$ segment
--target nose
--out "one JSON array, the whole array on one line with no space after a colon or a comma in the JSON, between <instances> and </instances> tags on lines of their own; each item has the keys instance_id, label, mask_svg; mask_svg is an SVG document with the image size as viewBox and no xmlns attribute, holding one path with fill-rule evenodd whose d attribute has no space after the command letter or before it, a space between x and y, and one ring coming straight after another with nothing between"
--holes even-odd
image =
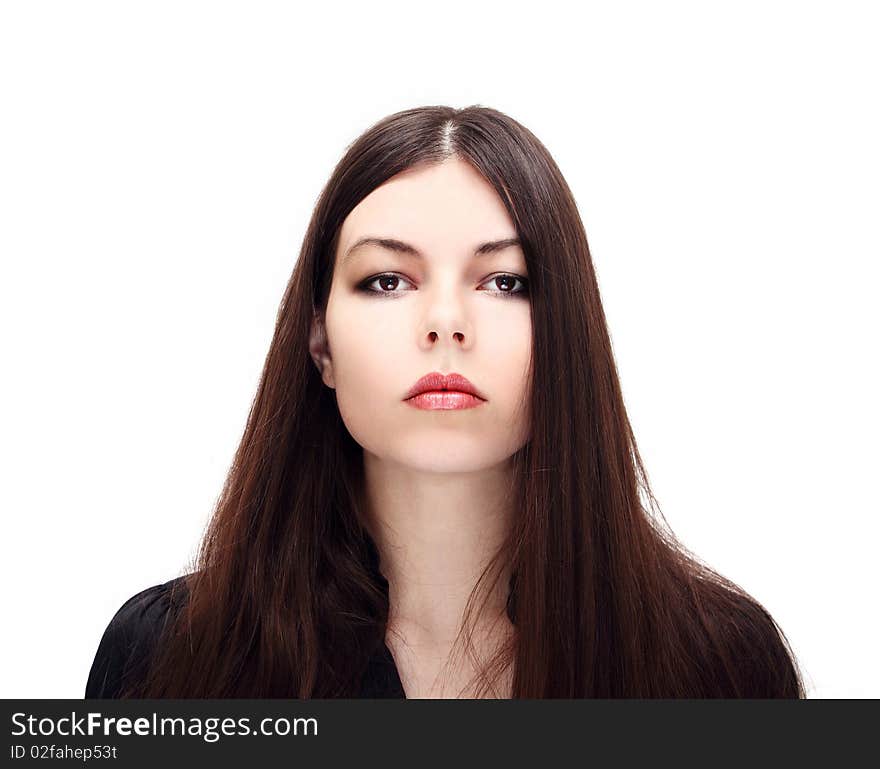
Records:
<instances>
[{"instance_id":1,"label":"nose","mask_svg":"<svg viewBox=\"0 0 880 769\"><path fill-rule=\"evenodd\" d=\"M452 337L453 341L463 342L464 338L463 333L459 332L453 332ZM440 338L440 334L436 331L429 332L429 336L432 342Z\"/></svg>"},{"instance_id":2,"label":"nose","mask_svg":"<svg viewBox=\"0 0 880 769\"><path fill-rule=\"evenodd\" d=\"M446 323L428 326L429 330L421 336L423 349L428 350L438 347L458 347L463 350L469 349L473 344L474 335L470 324L458 323Z\"/></svg>"},{"instance_id":3,"label":"nose","mask_svg":"<svg viewBox=\"0 0 880 769\"><path fill-rule=\"evenodd\" d=\"M443 292L443 298L433 297L425 306L419 336L423 349L431 349L440 346L457 346L466 349L473 345L475 337L473 325L467 316L466 303L457 296L454 288Z\"/></svg>"}]
</instances>

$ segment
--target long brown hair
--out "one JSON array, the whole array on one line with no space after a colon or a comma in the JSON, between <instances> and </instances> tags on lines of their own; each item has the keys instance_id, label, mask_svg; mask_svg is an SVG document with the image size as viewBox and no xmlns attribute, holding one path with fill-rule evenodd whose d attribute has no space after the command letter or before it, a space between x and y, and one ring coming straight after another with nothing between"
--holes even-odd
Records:
<instances>
[{"instance_id":1,"label":"long brown hair","mask_svg":"<svg viewBox=\"0 0 880 769\"><path fill-rule=\"evenodd\" d=\"M355 697L367 662L384 641L388 618L388 591L363 514L362 451L342 422L332 390L324 385L308 350L312 320L326 308L341 224L352 209L375 188L401 171L456 156L470 163L495 188L515 224L527 262L533 334L529 441L513 458L517 515L508 538L484 578L502 562L511 570L508 610L517 632L483 668L484 690L492 690L500 672L511 670L510 695L516 698L651 697L805 697L801 673L783 633L760 602L698 560L672 534L650 488L626 411L586 234L571 192L549 152L527 128L492 108L431 106L400 111L376 123L350 145L320 194L277 315L276 327L246 426L205 537L185 581L181 611L169 623L148 675L125 695L152 697Z\"/></svg>"}]
</instances>

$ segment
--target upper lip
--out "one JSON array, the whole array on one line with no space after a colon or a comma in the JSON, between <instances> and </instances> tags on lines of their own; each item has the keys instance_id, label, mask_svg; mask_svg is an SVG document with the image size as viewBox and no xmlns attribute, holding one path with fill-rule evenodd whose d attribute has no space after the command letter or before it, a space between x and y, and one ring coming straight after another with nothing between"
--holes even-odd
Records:
<instances>
[{"instance_id":1,"label":"upper lip","mask_svg":"<svg viewBox=\"0 0 880 769\"><path fill-rule=\"evenodd\" d=\"M487 400L466 377L456 373L444 374L435 371L425 375L416 382L405 396L405 400L424 392L448 390L469 393L483 400Z\"/></svg>"}]
</instances>

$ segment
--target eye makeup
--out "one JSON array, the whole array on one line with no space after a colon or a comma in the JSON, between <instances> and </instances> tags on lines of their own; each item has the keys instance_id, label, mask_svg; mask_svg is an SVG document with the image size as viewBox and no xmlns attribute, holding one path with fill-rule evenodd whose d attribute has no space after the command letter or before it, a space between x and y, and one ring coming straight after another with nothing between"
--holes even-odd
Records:
<instances>
[{"instance_id":1,"label":"eye makeup","mask_svg":"<svg viewBox=\"0 0 880 769\"><path fill-rule=\"evenodd\" d=\"M528 297L528 279L517 274L501 272L490 276L479 285L484 285L494 281L497 286L498 281L503 281L507 285L516 285L517 282L521 284L520 288L516 290L511 289L507 290L495 289L489 291L506 299L524 297ZM371 287L376 281L392 279L401 280L411 283L412 282L395 272L386 272L377 274L362 281L356 285L355 290L360 293L367 295L386 297L392 298L400 295L405 292L393 291L387 291Z\"/></svg>"}]
</instances>

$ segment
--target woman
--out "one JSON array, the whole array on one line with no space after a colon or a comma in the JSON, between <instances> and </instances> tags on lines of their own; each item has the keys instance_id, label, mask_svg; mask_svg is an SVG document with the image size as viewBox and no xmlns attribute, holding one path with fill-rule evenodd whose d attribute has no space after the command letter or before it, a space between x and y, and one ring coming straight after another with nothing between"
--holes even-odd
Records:
<instances>
[{"instance_id":1,"label":"woman","mask_svg":"<svg viewBox=\"0 0 880 769\"><path fill-rule=\"evenodd\" d=\"M660 522L624 405L586 235L570 190L547 150L529 130L495 109L411 108L380 121L350 145L319 198L279 311L274 335L248 422L204 542L189 574L136 594L121 607L106 630L90 673L86 697L463 697L531 698L636 697L805 697L801 676L787 641L767 611L743 590L698 561Z\"/></svg>"}]
</instances>

